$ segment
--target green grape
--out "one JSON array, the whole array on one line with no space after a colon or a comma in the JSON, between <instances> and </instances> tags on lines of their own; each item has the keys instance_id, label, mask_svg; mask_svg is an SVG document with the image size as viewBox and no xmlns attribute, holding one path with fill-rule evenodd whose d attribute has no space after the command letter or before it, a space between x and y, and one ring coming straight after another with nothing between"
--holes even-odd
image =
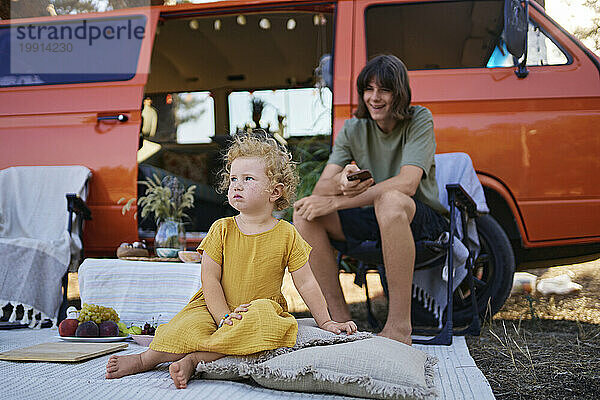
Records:
<instances>
[{"instance_id":1,"label":"green grape","mask_svg":"<svg viewBox=\"0 0 600 400\"><path fill-rule=\"evenodd\" d=\"M83 303L80 311L79 312L79 318L80 322L93 321L99 323L109 320L116 322L120 321L118 314L113 308L109 307L105 307L100 305Z\"/></svg>"}]
</instances>

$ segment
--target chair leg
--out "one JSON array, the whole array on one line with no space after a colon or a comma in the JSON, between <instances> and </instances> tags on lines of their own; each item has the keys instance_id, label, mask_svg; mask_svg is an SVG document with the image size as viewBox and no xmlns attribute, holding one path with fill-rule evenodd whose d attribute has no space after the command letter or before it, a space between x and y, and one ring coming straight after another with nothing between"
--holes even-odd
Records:
<instances>
[{"instance_id":1,"label":"chair leg","mask_svg":"<svg viewBox=\"0 0 600 400\"><path fill-rule=\"evenodd\" d=\"M471 305L473 318L467 327L460 331L456 333L459 335L463 335L467 334L475 336L479 336L481 332L481 323L479 315L478 306L476 297L475 290L473 275L473 263L472 258L470 255L467 260L467 277L466 277L469 287L471 299Z\"/></svg>"},{"instance_id":2,"label":"chair leg","mask_svg":"<svg viewBox=\"0 0 600 400\"><path fill-rule=\"evenodd\" d=\"M68 285L68 270L64 275L62 279L63 298L59 310L57 321L58 325L62 320L66 319L66 311L68 307L67 293Z\"/></svg>"},{"instance_id":3,"label":"chair leg","mask_svg":"<svg viewBox=\"0 0 600 400\"><path fill-rule=\"evenodd\" d=\"M413 339L413 343L419 344L442 345L452 345L454 331L453 328L453 289L454 267L453 248L456 229L456 225L454 217L456 212L455 195L454 191L448 191L448 201L450 208L450 238L447 256L448 262L447 296L446 317L446 321L438 334L432 338L428 339Z\"/></svg>"},{"instance_id":4,"label":"chair leg","mask_svg":"<svg viewBox=\"0 0 600 400\"><path fill-rule=\"evenodd\" d=\"M368 286L368 282L366 278L366 267L362 261L358 264L358 274L364 275L364 278L362 279L365 289L366 298L367 316L367 320L370 326L374 329L381 330L381 325L375 316L373 310L372 302L371 301Z\"/></svg>"}]
</instances>

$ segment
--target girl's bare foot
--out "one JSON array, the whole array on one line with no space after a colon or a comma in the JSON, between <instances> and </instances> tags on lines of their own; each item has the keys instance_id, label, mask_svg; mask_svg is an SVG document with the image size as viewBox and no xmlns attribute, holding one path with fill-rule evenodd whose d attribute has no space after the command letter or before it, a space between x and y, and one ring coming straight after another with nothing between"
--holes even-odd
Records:
<instances>
[{"instance_id":1,"label":"girl's bare foot","mask_svg":"<svg viewBox=\"0 0 600 400\"><path fill-rule=\"evenodd\" d=\"M113 379L145 371L151 369L144 366L142 359L141 354L133 354L129 355L119 356L114 355L109 358L106 368L106 379Z\"/></svg>"},{"instance_id":2,"label":"girl's bare foot","mask_svg":"<svg viewBox=\"0 0 600 400\"><path fill-rule=\"evenodd\" d=\"M188 380L191 378L195 371L198 362L195 362L194 357L190 354L178 361L171 364L169 368L169 371L175 385L178 389L186 388Z\"/></svg>"}]
</instances>

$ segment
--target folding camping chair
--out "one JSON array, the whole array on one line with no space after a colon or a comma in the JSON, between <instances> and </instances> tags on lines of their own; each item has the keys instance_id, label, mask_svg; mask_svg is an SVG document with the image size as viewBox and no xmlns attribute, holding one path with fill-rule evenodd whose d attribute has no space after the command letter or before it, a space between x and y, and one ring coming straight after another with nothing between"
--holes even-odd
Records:
<instances>
[{"instance_id":1,"label":"folding camping chair","mask_svg":"<svg viewBox=\"0 0 600 400\"><path fill-rule=\"evenodd\" d=\"M84 202L87 192L87 182L91 174L88 168L81 166L28 166L8 168L0 171L0 220L0 300L4 313L0 327L5 328L46 326L48 319L53 325L66 316L68 273L70 265L78 266L82 255L81 233L83 219L91 219L91 214ZM23 316L18 315L22 308Z\"/></svg>"},{"instance_id":2,"label":"folding camping chair","mask_svg":"<svg viewBox=\"0 0 600 400\"><path fill-rule=\"evenodd\" d=\"M413 330L413 335L434 335L431 339L413 338L413 343L451 345L453 334L461 335L466 334L479 335L481 326L472 273L473 266L479 247L474 218L488 211L482 187L478 180L469 156L464 153L435 154L436 168L436 177L440 191L440 202L448 207L450 218L449 230L433 241L419 241L415 243L415 274L419 271L428 270L438 274L442 281L442 269L447 265L447 271L454 271L464 266L456 265L459 249L465 250L464 265L466 271L462 271L471 294L471 303L472 317L471 322L465 329L457 331L453 330L453 291L460 282L455 282L455 274L448 272L445 286L446 294L446 319L440 330ZM385 295L389 298L382 252L379 242L373 241L364 241L358 246L351 249L345 249L341 242L332 241L332 245L339 250L338 263L340 267L344 255L358 261L355 283L366 288L368 320L372 327L377 327L378 323L373 313L366 277L367 271L375 269L379 274ZM442 313L438 320L442 322Z\"/></svg>"}]
</instances>

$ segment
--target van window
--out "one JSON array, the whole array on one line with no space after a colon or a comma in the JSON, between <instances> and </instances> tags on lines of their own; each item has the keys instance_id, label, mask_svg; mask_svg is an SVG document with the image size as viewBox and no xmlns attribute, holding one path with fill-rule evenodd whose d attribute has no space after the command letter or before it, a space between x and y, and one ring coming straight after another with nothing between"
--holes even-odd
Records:
<instances>
[{"instance_id":1,"label":"van window","mask_svg":"<svg viewBox=\"0 0 600 400\"><path fill-rule=\"evenodd\" d=\"M569 63L568 57L542 29L530 20L528 31L527 66L562 65ZM504 42L500 40L488 62L487 68L502 67L512 67L516 65L512 56L508 51Z\"/></svg>"},{"instance_id":2,"label":"van window","mask_svg":"<svg viewBox=\"0 0 600 400\"><path fill-rule=\"evenodd\" d=\"M0 87L112 81L129 80L135 76L141 45L145 35L146 17L142 14L124 17L83 19L29 23L14 23L9 26L0 27Z\"/></svg>"},{"instance_id":3,"label":"van window","mask_svg":"<svg viewBox=\"0 0 600 400\"><path fill-rule=\"evenodd\" d=\"M332 126L331 114L332 104L332 93L329 88L324 87L320 89L314 88L269 90L257 91L253 92L243 91L231 93L228 98L230 130L231 134L253 128L262 128L271 132L277 132L285 138L295 136L330 135Z\"/></svg>"},{"instance_id":4,"label":"van window","mask_svg":"<svg viewBox=\"0 0 600 400\"><path fill-rule=\"evenodd\" d=\"M406 65L409 70L461 68L480 68L485 67L501 35L503 26L503 0L475 1L438 2L411 4L372 6L366 10L366 39L368 59L379 54L390 53L399 57Z\"/></svg>"},{"instance_id":5,"label":"van window","mask_svg":"<svg viewBox=\"0 0 600 400\"><path fill-rule=\"evenodd\" d=\"M142 107L142 133L145 138L157 143L184 144L210 143L210 139L215 133L214 110L214 100L210 91L195 91L191 92L146 94Z\"/></svg>"},{"instance_id":6,"label":"van window","mask_svg":"<svg viewBox=\"0 0 600 400\"><path fill-rule=\"evenodd\" d=\"M211 142L211 137L215 135L214 112L214 99L211 97L210 92L205 91L203 92L190 92L177 94L176 120L176 142L182 144L203 143L207 143Z\"/></svg>"}]
</instances>

